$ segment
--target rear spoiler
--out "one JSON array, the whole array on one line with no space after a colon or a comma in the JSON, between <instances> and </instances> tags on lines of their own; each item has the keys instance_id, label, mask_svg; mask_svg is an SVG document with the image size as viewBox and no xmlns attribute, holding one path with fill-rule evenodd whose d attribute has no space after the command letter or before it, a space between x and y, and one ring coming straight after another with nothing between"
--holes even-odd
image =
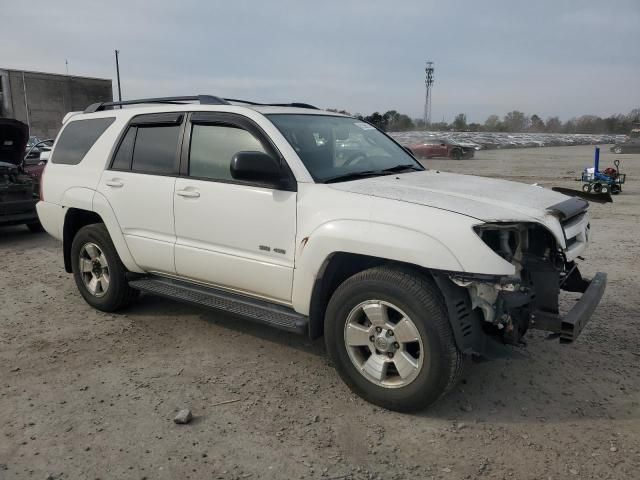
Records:
<instances>
[{"instance_id":1,"label":"rear spoiler","mask_svg":"<svg viewBox=\"0 0 640 480\"><path fill-rule=\"evenodd\" d=\"M72 118L72 117L83 113L84 112L76 111L71 111L73 112L68 112L63 118L62 123L63 125Z\"/></svg>"}]
</instances>

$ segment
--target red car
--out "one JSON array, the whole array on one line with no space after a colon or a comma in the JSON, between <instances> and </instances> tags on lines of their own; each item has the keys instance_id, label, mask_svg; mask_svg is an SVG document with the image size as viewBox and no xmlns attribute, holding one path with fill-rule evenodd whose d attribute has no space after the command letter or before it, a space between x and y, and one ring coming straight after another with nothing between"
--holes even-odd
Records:
<instances>
[{"instance_id":1,"label":"red car","mask_svg":"<svg viewBox=\"0 0 640 480\"><path fill-rule=\"evenodd\" d=\"M446 139L435 139L433 140L428 140L422 143L409 145L409 147L416 157L426 158L443 157L459 160L471 158L474 156L475 150L474 146L456 143Z\"/></svg>"}]
</instances>

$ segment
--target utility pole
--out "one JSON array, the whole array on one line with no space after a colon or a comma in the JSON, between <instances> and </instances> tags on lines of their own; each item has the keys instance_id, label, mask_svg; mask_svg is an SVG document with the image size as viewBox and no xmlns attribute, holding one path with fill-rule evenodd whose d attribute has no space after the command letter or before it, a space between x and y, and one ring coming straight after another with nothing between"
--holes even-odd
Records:
<instances>
[{"instance_id":1,"label":"utility pole","mask_svg":"<svg viewBox=\"0 0 640 480\"><path fill-rule=\"evenodd\" d=\"M119 67L119 50L116 49L115 52L116 69L117 73L118 94L118 101L122 101L121 89L121 85Z\"/></svg>"},{"instance_id":2,"label":"utility pole","mask_svg":"<svg viewBox=\"0 0 640 480\"><path fill-rule=\"evenodd\" d=\"M69 75L68 59L65 59L66 74Z\"/></svg>"},{"instance_id":3,"label":"utility pole","mask_svg":"<svg viewBox=\"0 0 640 480\"><path fill-rule=\"evenodd\" d=\"M429 126L431 122L431 92L432 86L434 82L434 67L432 61L427 61L425 71L425 84L426 90L425 94L424 117L425 127Z\"/></svg>"}]
</instances>

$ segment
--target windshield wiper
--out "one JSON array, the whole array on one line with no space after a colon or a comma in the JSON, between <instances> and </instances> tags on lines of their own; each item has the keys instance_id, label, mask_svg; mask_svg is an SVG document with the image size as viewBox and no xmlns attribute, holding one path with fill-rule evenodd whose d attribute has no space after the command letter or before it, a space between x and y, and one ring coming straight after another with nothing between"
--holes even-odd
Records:
<instances>
[{"instance_id":1,"label":"windshield wiper","mask_svg":"<svg viewBox=\"0 0 640 480\"><path fill-rule=\"evenodd\" d=\"M402 164L404 165L399 165L381 170L383 172L396 173L404 171L405 170L420 171L424 170L415 164Z\"/></svg>"},{"instance_id":2,"label":"windshield wiper","mask_svg":"<svg viewBox=\"0 0 640 480\"><path fill-rule=\"evenodd\" d=\"M423 169L414 164L404 164L378 170L370 170L359 172L352 172L339 175L324 180L324 183L333 183L341 181L347 181L367 177L388 175L394 173L398 173L406 170L417 171L421 171Z\"/></svg>"},{"instance_id":3,"label":"windshield wiper","mask_svg":"<svg viewBox=\"0 0 640 480\"><path fill-rule=\"evenodd\" d=\"M381 176L385 175L389 173L381 170L368 170L370 171L354 172L333 176L323 181L323 183L332 183L342 181L347 181L356 179L361 178L373 176Z\"/></svg>"}]
</instances>

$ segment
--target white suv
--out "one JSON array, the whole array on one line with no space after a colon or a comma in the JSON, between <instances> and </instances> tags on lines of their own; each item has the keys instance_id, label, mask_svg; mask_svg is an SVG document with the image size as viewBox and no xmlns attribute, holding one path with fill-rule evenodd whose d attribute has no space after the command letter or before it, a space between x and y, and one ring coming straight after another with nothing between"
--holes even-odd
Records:
<instances>
[{"instance_id":1,"label":"white suv","mask_svg":"<svg viewBox=\"0 0 640 480\"><path fill-rule=\"evenodd\" d=\"M529 327L555 332L563 342L571 342L580 332L604 293L606 274L599 273L591 280L582 279L574 261L586 248L589 235L588 203L535 186L425 169L409 151L369 124L352 117L321 111L307 104L267 105L208 96L154 99L93 105L83 112L67 115L45 171L38 213L45 230L63 242L64 263L86 301L98 310L113 311L126 306L141 291L231 312L281 329L325 337L328 353L344 381L363 398L390 409L412 411L432 403L454 384L466 355L489 356L496 344L518 344ZM562 316L558 309L559 290L585 292L570 312Z\"/></svg>"}]
</instances>

